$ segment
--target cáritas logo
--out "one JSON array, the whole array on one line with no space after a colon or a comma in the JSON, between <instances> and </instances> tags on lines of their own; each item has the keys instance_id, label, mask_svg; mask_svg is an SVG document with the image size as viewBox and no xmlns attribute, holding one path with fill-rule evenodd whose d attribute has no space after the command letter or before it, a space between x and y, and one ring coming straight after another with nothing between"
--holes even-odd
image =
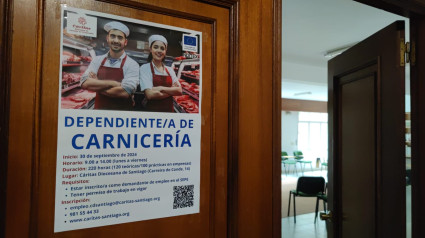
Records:
<instances>
[{"instance_id":1,"label":"c\u00e1ritas logo","mask_svg":"<svg viewBox=\"0 0 425 238\"><path fill-rule=\"evenodd\" d=\"M79 16L78 21L81 25L83 25L87 24L87 22L85 18L84 17L80 17Z\"/></svg>"}]
</instances>

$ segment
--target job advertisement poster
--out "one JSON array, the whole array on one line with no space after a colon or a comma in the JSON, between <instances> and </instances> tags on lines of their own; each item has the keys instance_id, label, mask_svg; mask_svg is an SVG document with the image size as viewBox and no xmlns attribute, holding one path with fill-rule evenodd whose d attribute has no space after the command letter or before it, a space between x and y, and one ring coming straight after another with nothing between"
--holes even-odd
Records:
<instances>
[{"instance_id":1,"label":"job advertisement poster","mask_svg":"<svg viewBox=\"0 0 425 238\"><path fill-rule=\"evenodd\" d=\"M55 208L55 232L59 232L196 213L199 213L201 116L201 72L202 68L201 53L201 32L86 10L68 7L63 4L61 18L61 56L60 61L57 160Z\"/></svg>"}]
</instances>

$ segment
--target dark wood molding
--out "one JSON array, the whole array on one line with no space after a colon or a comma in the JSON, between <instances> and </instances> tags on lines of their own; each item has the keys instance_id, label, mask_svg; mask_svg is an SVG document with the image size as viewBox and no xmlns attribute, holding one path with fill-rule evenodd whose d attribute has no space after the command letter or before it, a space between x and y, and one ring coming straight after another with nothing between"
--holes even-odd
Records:
<instances>
[{"instance_id":1,"label":"dark wood molding","mask_svg":"<svg viewBox=\"0 0 425 238\"><path fill-rule=\"evenodd\" d=\"M229 125L228 134L229 138L228 151L228 167L227 176L228 180L227 185L227 197L228 201L227 210L227 234L229 238L238 237L238 178L239 138L238 140L239 132L239 80L239 31L239 1L233 1L233 3L229 10L230 10L230 42L229 67L229 119L228 117Z\"/></svg>"},{"instance_id":2,"label":"dark wood molding","mask_svg":"<svg viewBox=\"0 0 425 238\"><path fill-rule=\"evenodd\" d=\"M12 0L0 0L0 11L1 15L0 20L0 25L3 30L0 33L0 68L0 123L0 195L0 237L5 237L6 219L6 205L7 191L8 154L9 122L9 106L10 94L11 72L10 73L11 65L11 55L12 19L11 15L12 11Z\"/></svg>"},{"instance_id":3,"label":"dark wood molding","mask_svg":"<svg viewBox=\"0 0 425 238\"><path fill-rule=\"evenodd\" d=\"M197 1L207 3L211 5L213 5L224 8L231 9L237 5L239 1L240 0L194 0Z\"/></svg>"},{"instance_id":4,"label":"dark wood molding","mask_svg":"<svg viewBox=\"0 0 425 238\"><path fill-rule=\"evenodd\" d=\"M412 209L411 213L412 229L412 237L416 238L425 236L425 228L423 225L425 221L423 214L425 211L425 206L423 202L425 197L425 190L423 189L425 182L425 164L421 161L425 154L425 128L421 123L425 118L425 95L422 93L425 89L425 82L422 80L425 75L425 71L420 62L425 62L425 50L419 42L424 42L425 38L425 31L423 30L425 26L425 0L419 0L400 1L390 0L356 0L356 1L401 15L405 16L410 18L410 39L412 44L416 45L416 65L411 64L410 82L411 104L411 182L412 190L411 199Z\"/></svg>"},{"instance_id":5,"label":"dark wood molding","mask_svg":"<svg viewBox=\"0 0 425 238\"><path fill-rule=\"evenodd\" d=\"M96 0L96 1L108 3L120 6L129 7L129 8L141 10L168 16L191 20L205 23L214 24L215 19L203 16L180 11L168 8L160 7L153 5L134 1L128 0ZM212 1L214 6L221 1ZM201 1L208 3L211 1ZM223 5L227 7L227 4L223 4Z\"/></svg>"},{"instance_id":6,"label":"dark wood molding","mask_svg":"<svg viewBox=\"0 0 425 238\"><path fill-rule=\"evenodd\" d=\"M243 22L247 23L252 10L249 6L262 6L254 0L242 3L238 0L199 0L192 3L196 4L200 2L220 8L220 19L227 19L221 10L227 9L229 16L229 25L225 24L229 29L229 65L215 65L211 67L228 67L229 73L228 90L223 94L228 93L228 131L227 190L227 237L236 237L248 231L242 229L245 224L252 225L257 234L264 233L268 236L273 233L273 237L280 237L280 164L274 158L280 155L280 119L281 103L280 99L281 49L281 0L271 0L263 3L264 9L257 11L261 13L259 28L253 30L247 25L240 25L241 10L244 15ZM29 214L30 222L22 222L20 233L30 237L38 237L46 234L46 228L41 226L45 221L39 218L53 206L42 199L51 195L42 190L47 188L43 184L51 170L51 164L45 166L43 154L51 155L54 147L46 149L46 144L52 144L53 140L45 138L46 132L46 118L51 118L42 113L56 110L46 105L45 100L51 96L42 95L43 90L49 90L52 86L51 82L52 78L48 79L50 70L46 70L48 63L54 61L47 59L46 52L49 48L47 37L49 13L57 11L49 8L50 1L36 0L36 7L31 5L30 13L36 15L29 17L32 21L30 33L25 32L25 36L29 35L35 37L30 40L33 45L34 52L29 54L32 62L31 83L31 103L25 106L31 109L31 114L25 118L31 118L28 131L32 143L26 143L28 148L23 162L30 163L31 169L25 170L25 179L30 178L30 183L24 190L30 190L30 195L25 194L25 206L30 205ZM263 42L272 43L276 50L268 50L264 55L266 64L252 70L256 75L256 80L261 78L256 74L272 75L272 80L260 84L266 88L268 93L258 92L263 98L263 104L267 103L267 108L262 111L256 107L254 122L260 122L266 115L268 124L272 123L272 127L266 128L265 133L261 132L261 126L257 126L256 130L260 131L262 138L258 137L254 140L265 143L254 151L259 153L266 152L267 156L263 158L259 156L249 157L245 154L241 159L241 151L249 147L250 141L241 142L241 134L251 126L247 125L240 126L243 119L240 110L247 108L249 99L246 95L250 88L256 86L249 82L249 88L243 88L241 81L248 79L246 72L241 76L241 67L247 61L241 54L239 43L242 35L262 39L260 33L265 33L269 35ZM189 20L211 25L213 33L212 45L213 49L213 62L217 64L217 42L213 42L217 35L217 29L223 29L223 25L214 18L201 16L163 7L158 7L161 3L149 3L132 0L97 0L97 1L147 12ZM245 178L249 177L249 170L245 165L247 161L262 162L265 158L265 165L252 173L256 177L268 180L252 186L253 190L246 190ZM252 204L255 217L262 220L258 225L247 218L241 204L249 204L249 199L245 195L254 196L257 202ZM214 93L217 74L213 68L212 77L212 89ZM260 42L248 43L254 46L255 50L262 50ZM221 139L214 136L215 130L211 138L211 146ZM217 115L216 110L221 105L217 104L211 110L212 116ZM211 151L211 161L210 166L214 166L215 151ZM26 207L20 215L25 218L29 218ZM16 8L14 12L10 10L7 19L12 20L12 12L18 16ZM212 237L218 237L211 227L208 234ZM211 179L220 171L211 170ZM14 220L13 227L14 231L20 225ZM211 186L211 193L221 188ZM14 0L0 0L2 4ZM2 153L6 161L12 159ZM214 204L210 209L214 217ZM14 88L14 97L17 97L16 86ZM41 209L42 205L49 208L47 210ZM23 24L21 19L18 25ZM8 33L13 32L11 27ZM8 107L10 102L5 102ZM14 63L15 68L19 65ZM13 106L15 110L19 107ZM44 172L49 169L49 173ZM12 44L11 39L8 43Z\"/></svg>"},{"instance_id":7,"label":"dark wood molding","mask_svg":"<svg viewBox=\"0 0 425 238\"><path fill-rule=\"evenodd\" d=\"M210 159L211 157L210 164L210 180L215 182L210 183L210 199L215 199L216 189L216 182L215 184L217 174L216 173L216 156L215 149L210 151ZM216 52L217 46L217 22L215 21L211 25L213 34L212 41L213 41L212 45L213 49L212 50L213 54L212 55L213 69L216 69L217 56ZM210 236L215 238L215 203L211 201L210 206L210 225L211 223L210 232ZM212 75L212 80L211 95L215 95L216 87L216 83L217 77L216 70L213 70ZM214 123L213 121L213 127L212 125L210 131L211 135L210 137L211 143L211 148L216 148L216 142L214 133L215 129ZM215 112L215 103L212 103L211 110L210 108L210 113L214 118L216 117Z\"/></svg>"},{"instance_id":8,"label":"dark wood molding","mask_svg":"<svg viewBox=\"0 0 425 238\"><path fill-rule=\"evenodd\" d=\"M281 79L282 35L282 0L273 0L273 50L274 48L273 55L273 122L272 126L273 134L273 161L272 159L273 167L273 209L273 237L278 238L282 237L281 220L281 154L281 109L282 105L281 94Z\"/></svg>"},{"instance_id":9,"label":"dark wood molding","mask_svg":"<svg viewBox=\"0 0 425 238\"><path fill-rule=\"evenodd\" d=\"M425 15L425 2L422 0L409 0L405 1L393 0L354 0L356 1L377 8L407 17L411 17L416 16Z\"/></svg>"},{"instance_id":10,"label":"dark wood molding","mask_svg":"<svg viewBox=\"0 0 425 238\"><path fill-rule=\"evenodd\" d=\"M229 10L229 66L229 103L228 158L228 168L227 199L228 203L227 208L228 228L227 226L228 237L238 237L237 227L238 217L238 185L237 181L238 173L238 137L239 133L238 126L239 120L238 107L239 103L238 99L239 77L239 46L238 48L239 1L200 0L200 2L224 8ZM213 33L213 62L217 62L216 49L217 23L216 19L180 11L168 8L160 7L149 4L126 0L95 0L97 1L163 15L209 24L211 25ZM39 156L39 140L34 140L33 168L32 173L31 212L30 233L37 236L37 227L40 221L37 221L38 216L37 211L38 198ZM40 123L36 122L40 120L41 109L38 107L41 105L39 96L41 74L42 50L42 46L40 46L41 53L37 54L40 58L37 67L40 66L40 71L38 72L36 100L35 110L37 115L34 125L39 125L34 130L35 134L40 132ZM215 168L215 150L211 150L211 182L215 180L216 173ZM39 33L41 38L43 35L42 29L43 23L43 7L39 7ZM213 202L216 187L214 182L212 182L210 187L211 191L210 198ZM214 95L216 76L215 70L213 70L212 81L212 95ZM214 214L215 208L213 203L210 208L211 210L210 223L214 225ZM214 148L214 144L217 139L212 131L211 147ZM212 226L209 232L211 237L215 237L214 228ZM211 109L211 115L215 115L214 102ZM40 38L40 43L44 40Z\"/></svg>"},{"instance_id":11,"label":"dark wood molding","mask_svg":"<svg viewBox=\"0 0 425 238\"><path fill-rule=\"evenodd\" d=\"M229 45L230 46L229 55L229 123L228 166L227 175L228 181L227 186L227 199L228 203L227 208L227 233L228 237L238 237L237 220L238 222L238 139L239 129L238 125L239 115L238 111L239 104L238 100L239 96L239 83L237 79L239 78L239 50L238 46L239 38L239 0L198 0L198 1L229 9L230 28L229 30L230 34Z\"/></svg>"},{"instance_id":12,"label":"dark wood molding","mask_svg":"<svg viewBox=\"0 0 425 238\"><path fill-rule=\"evenodd\" d=\"M239 77L239 49L238 45L239 39L239 0L198 0L198 1L229 9L229 17L230 21L229 30L230 34L229 45L229 102L229 124L228 135L229 139L228 150L228 168L227 176L228 180L227 185L227 199L228 203L227 208L227 234L229 238L234 237L238 237L238 227L237 223L238 219L238 150L238 141L239 129L238 125L239 117L239 100L239 81L237 80Z\"/></svg>"},{"instance_id":13,"label":"dark wood molding","mask_svg":"<svg viewBox=\"0 0 425 238\"><path fill-rule=\"evenodd\" d=\"M37 237L38 222L38 212L39 198L38 194L39 188L40 149L41 143L40 139L42 114L41 109L42 81L43 77L42 73L43 61L43 53L44 9L44 0L37 0L37 11L36 52L36 73L35 84L34 99L33 124L32 157L31 186L31 196L29 237Z\"/></svg>"},{"instance_id":14,"label":"dark wood molding","mask_svg":"<svg viewBox=\"0 0 425 238\"><path fill-rule=\"evenodd\" d=\"M425 84L423 78L425 74L425 71L420 62L425 62L425 48L422 44L416 44L417 42L424 42L425 38L425 31L423 30L425 26L425 17L421 17L423 18L411 19L411 27L410 31L411 35L411 42L417 45L416 48L416 65L411 67L411 81L410 85L411 99L411 160L412 212L412 237L425 237L425 228L423 225L425 221L423 214L425 210L425 206L423 202L425 197L425 190L423 189L425 182L425 164L422 159L425 154L425 127L422 122L425 118L425 95L422 93L425 89Z\"/></svg>"},{"instance_id":15,"label":"dark wood molding","mask_svg":"<svg viewBox=\"0 0 425 238\"><path fill-rule=\"evenodd\" d=\"M239 49L238 45L239 39L239 0L198 0L198 1L229 9L229 17L230 21L229 30L230 34L229 45L229 102L229 125L228 134L229 138L228 151L228 163L227 176L228 180L227 185L227 199L228 203L227 208L227 233L228 237L238 237L238 187L238 150L239 146L238 142L239 130L238 124L239 118L239 100L238 102L239 94Z\"/></svg>"},{"instance_id":16,"label":"dark wood molding","mask_svg":"<svg viewBox=\"0 0 425 238\"><path fill-rule=\"evenodd\" d=\"M313 112L317 112L326 113L327 111L327 102L318 101L302 100L290 99L282 98L281 101L281 110L286 111L296 111Z\"/></svg>"}]
</instances>

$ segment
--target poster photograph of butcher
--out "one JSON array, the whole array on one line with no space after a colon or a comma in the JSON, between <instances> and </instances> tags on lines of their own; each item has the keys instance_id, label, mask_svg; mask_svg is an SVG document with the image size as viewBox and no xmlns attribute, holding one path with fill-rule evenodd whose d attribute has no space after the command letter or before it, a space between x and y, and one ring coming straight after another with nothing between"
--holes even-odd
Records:
<instances>
[{"instance_id":1,"label":"poster photograph of butcher","mask_svg":"<svg viewBox=\"0 0 425 238\"><path fill-rule=\"evenodd\" d=\"M64 10L62 31L61 78L61 109L83 109L137 111L190 113L199 113L201 85L201 44L200 35L183 29L172 28L146 22L97 15L85 14L80 9Z\"/></svg>"},{"instance_id":2,"label":"poster photograph of butcher","mask_svg":"<svg viewBox=\"0 0 425 238\"><path fill-rule=\"evenodd\" d=\"M61 36L59 72L57 152L56 162L55 213L54 232L60 232L155 219L199 213L201 188L201 110L202 32L72 7L62 4L60 30L56 33Z\"/></svg>"}]
</instances>

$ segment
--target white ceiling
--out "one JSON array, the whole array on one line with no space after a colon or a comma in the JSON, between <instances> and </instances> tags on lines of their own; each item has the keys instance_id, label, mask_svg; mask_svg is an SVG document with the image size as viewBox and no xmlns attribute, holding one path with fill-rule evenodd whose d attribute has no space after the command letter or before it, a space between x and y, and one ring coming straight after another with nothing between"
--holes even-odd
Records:
<instances>
[{"instance_id":1,"label":"white ceiling","mask_svg":"<svg viewBox=\"0 0 425 238\"><path fill-rule=\"evenodd\" d=\"M349 0L282 0L282 15L283 19L282 26L282 97L284 98L327 101L327 59L323 56L326 52L352 45L364 39L393 22L397 20L406 20L406 18L396 15L374 8Z\"/></svg>"}]
</instances>

